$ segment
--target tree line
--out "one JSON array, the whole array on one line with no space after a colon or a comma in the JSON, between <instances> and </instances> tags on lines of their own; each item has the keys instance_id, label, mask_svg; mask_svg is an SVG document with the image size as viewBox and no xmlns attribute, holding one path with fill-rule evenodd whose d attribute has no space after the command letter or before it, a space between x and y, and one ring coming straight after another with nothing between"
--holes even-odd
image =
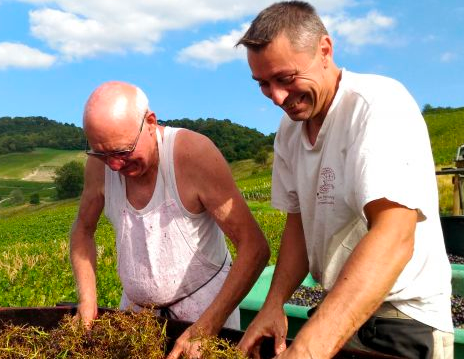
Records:
<instances>
[{"instance_id":1,"label":"tree line","mask_svg":"<svg viewBox=\"0 0 464 359\"><path fill-rule=\"evenodd\" d=\"M37 147L42 147L66 150L84 150L86 141L83 129L72 124L62 123L43 117L0 117L0 155L15 152L31 152ZM261 151L265 150L269 151L272 147L275 134L265 135L255 129L233 123L229 120L219 120L211 118L193 120L184 118L164 121L160 120L160 124L176 127L183 127L200 133L210 138L222 152L227 161L232 161L253 158Z\"/></svg>"},{"instance_id":2,"label":"tree line","mask_svg":"<svg viewBox=\"0 0 464 359\"><path fill-rule=\"evenodd\" d=\"M236 124L227 119L223 120L219 120L212 118L192 120L186 118L182 119L170 120L165 121L159 120L159 124L175 127L185 128L202 134L211 139L220 150L228 162L239 160L254 158L261 150L272 151L272 147L275 136L275 132L266 136L255 129L251 129L247 127Z\"/></svg>"},{"instance_id":3,"label":"tree line","mask_svg":"<svg viewBox=\"0 0 464 359\"><path fill-rule=\"evenodd\" d=\"M43 147L56 149L69 150L84 149L85 143L85 137L82 129L72 124L62 124L44 117L0 117L0 154L16 152L28 152L32 151L37 147Z\"/></svg>"}]
</instances>

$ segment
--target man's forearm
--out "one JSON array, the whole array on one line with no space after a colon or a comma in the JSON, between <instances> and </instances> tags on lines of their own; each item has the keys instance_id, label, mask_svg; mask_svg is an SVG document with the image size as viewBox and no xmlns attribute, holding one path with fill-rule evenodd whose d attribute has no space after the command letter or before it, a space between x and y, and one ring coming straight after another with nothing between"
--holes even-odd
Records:
<instances>
[{"instance_id":1,"label":"man's forearm","mask_svg":"<svg viewBox=\"0 0 464 359\"><path fill-rule=\"evenodd\" d=\"M79 301L91 302L96 300L96 277L95 273L96 265L96 250L93 238L89 238L78 233L73 232L71 236L70 247L70 255L72 267L78 293Z\"/></svg>"},{"instance_id":2,"label":"man's forearm","mask_svg":"<svg viewBox=\"0 0 464 359\"><path fill-rule=\"evenodd\" d=\"M308 273L308 261L304 235L301 221L301 217L299 213L288 214L286 225L282 236L279 254L271 285L266 301L265 305L273 305L282 306L288 300L295 290L301 283Z\"/></svg>"},{"instance_id":3,"label":"man's forearm","mask_svg":"<svg viewBox=\"0 0 464 359\"><path fill-rule=\"evenodd\" d=\"M345 343L374 312L386 297L412 255L414 244L414 225L409 225L412 229L409 234L398 231L375 227L360 241L340 273L334 286L311 318L300 331L293 344L304 347L316 358L329 358L336 354ZM397 221L398 227L407 228L408 222ZM408 217L407 213L398 212L399 216ZM395 253L394 257L390 253Z\"/></svg>"},{"instance_id":4,"label":"man's forearm","mask_svg":"<svg viewBox=\"0 0 464 359\"><path fill-rule=\"evenodd\" d=\"M269 250L265 241L262 243L266 245L254 244L249 245L252 241L243 240L241 245L237 248L237 255L226 279L220 291L212 303L200 318L199 325L204 325L209 326L208 330L213 334L217 333L229 316L249 291L266 265L269 258Z\"/></svg>"}]
</instances>

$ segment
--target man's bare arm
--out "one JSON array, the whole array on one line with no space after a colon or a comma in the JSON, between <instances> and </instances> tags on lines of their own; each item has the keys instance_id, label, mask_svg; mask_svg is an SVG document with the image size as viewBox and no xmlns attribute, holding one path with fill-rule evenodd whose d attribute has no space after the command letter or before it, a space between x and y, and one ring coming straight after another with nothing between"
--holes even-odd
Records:
<instances>
[{"instance_id":1,"label":"man's bare arm","mask_svg":"<svg viewBox=\"0 0 464 359\"><path fill-rule=\"evenodd\" d=\"M287 323L286 316L283 310L283 306L303 280L308 273L308 262L305 241L300 213L288 213L287 219L281 242L277 264L274 273L269 292L262 308L248 328L244 336L238 346L247 354L252 353L254 348L258 346L263 336L267 336L274 337L276 355L285 349L285 341L287 333Z\"/></svg>"},{"instance_id":2,"label":"man's bare arm","mask_svg":"<svg viewBox=\"0 0 464 359\"><path fill-rule=\"evenodd\" d=\"M86 163L84 189L81 198L77 217L72 227L70 239L70 257L79 297L79 308L78 313L85 325L89 325L91 321L97 316L96 273L96 250L94 237L94 233L101 213L104 206L104 164L98 160L90 157Z\"/></svg>"},{"instance_id":3,"label":"man's bare arm","mask_svg":"<svg viewBox=\"0 0 464 359\"><path fill-rule=\"evenodd\" d=\"M384 198L371 202L365 206L365 211L369 224L369 231L361 240L349 258L338 277L331 291L320 305L315 313L300 331L292 345L280 358L332 358L355 332L374 312L378 308L393 286L396 280L412 256L414 247L414 236L417 219L417 210L412 210Z\"/></svg>"},{"instance_id":4,"label":"man's bare arm","mask_svg":"<svg viewBox=\"0 0 464 359\"><path fill-rule=\"evenodd\" d=\"M183 131L185 142L189 144L182 146L188 158L183 159L190 164L190 179L197 190L198 200L214 218L220 227L232 242L237 250L237 255L227 278L217 297L202 316L200 322L205 324L213 332L217 332L222 326L224 322L249 291L268 261L270 254L267 242L234 181L229 167L222 155L210 140L204 136L188 131Z\"/></svg>"}]
</instances>

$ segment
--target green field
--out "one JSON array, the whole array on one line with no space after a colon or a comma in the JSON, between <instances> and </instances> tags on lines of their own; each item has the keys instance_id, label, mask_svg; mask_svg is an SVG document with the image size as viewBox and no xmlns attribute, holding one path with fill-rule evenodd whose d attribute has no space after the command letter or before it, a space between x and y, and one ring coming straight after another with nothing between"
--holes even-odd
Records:
<instances>
[{"instance_id":1,"label":"green field","mask_svg":"<svg viewBox=\"0 0 464 359\"><path fill-rule=\"evenodd\" d=\"M86 160L85 154L81 151L76 150L74 151L58 150L46 148L38 148L32 152L22 153L12 153L4 155L0 155L0 179L25 179L29 176L29 180L47 182L51 182L55 169L70 161L75 160L82 162Z\"/></svg>"},{"instance_id":2,"label":"green field","mask_svg":"<svg viewBox=\"0 0 464 359\"><path fill-rule=\"evenodd\" d=\"M45 149L37 149L33 153L0 155L0 200L7 198L14 189L20 189L27 203L30 193L40 193L41 204L33 206L28 204L3 208L0 202L0 306L33 306L54 305L59 302L77 300L68 255L68 234L76 214L78 204L77 200L54 202L54 193L52 176L56 168L72 160L85 161L85 156L82 151L64 151ZM261 227L271 247L271 257L269 264L275 264L285 218L284 214L271 208L270 203L272 153L266 165L258 165L252 160L239 161L231 164L233 176L257 221ZM429 129L434 157L437 167L452 165L457 146L464 142L464 109L445 113L441 112L426 114L425 118ZM114 307L118 305L121 289L116 270L116 258L113 229L105 218L101 218L96 235L98 250L98 302L100 306ZM450 213L452 190L451 177L440 176L438 180L440 191L440 212ZM234 249L228 244L234 257ZM26 182L23 178L30 178Z\"/></svg>"},{"instance_id":3,"label":"green field","mask_svg":"<svg viewBox=\"0 0 464 359\"><path fill-rule=\"evenodd\" d=\"M23 181L18 179L35 168L56 167L76 158L85 159L81 152L40 149L34 154L28 154L22 157L12 154L0 157L0 177L6 177L6 173L16 179L0 179L0 198L6 198L13 189L21 189L26 199L32 193L36 192L40 194L41 204L33 206L26 203L20 206L0 207L0 306L52 306L59 302L75 302L77 298L69 258L68 235L77 212L78 200L53 201L54 191L52 182ZM275 264L281 233L285 218L284 214L271 208L269 204L270 195L271 157L266 165L257 165L251 160L242 161L232 164L233 174L245 197L249 198L249 206L269 241L272 251L272 255L269 264ZM96 235L98 250L98 302L100 306L114 307L118 305L121 289L116 270L116 258L113 228L103 216L100 221ZM228 241L232 255L235 256L235 250Z\"/></svg>"},{"instance_id":4,"label":"green field","mask_svg":"<svg viewBox=\"0 0 464 359\"><path fill-rule=\"evenodd\" d=\"M69 200L35 207L29 206L0 210L0 306L52 306L60 302L73 302L77 300L69 258L68 234L77 212L78 200ZM114 307L118 305L121 289L116 270L116 257L113 228L103 216L99 223L96 236L98 259L98 302L100 306ZM253 201L249 203L253 214L266 235L271 248L272 254L269 264L275 264L285 217L283 213L270 208L269 202ZM235 251L228 241L233 256L235 256Z\"/></svg>"},{"instance_id":5,"label":"green field","mask_svg":"<svg viewBox=\"0 0 464 359\"><path fill-rule=\"evenodd\" d=\"M464 144L464 108L460 108L447 111L433 111L424 115L427 125L431 142L435 162L437 165L448 164L453 162L455 158L458 146Z\"/></svg>"}]
</instances>

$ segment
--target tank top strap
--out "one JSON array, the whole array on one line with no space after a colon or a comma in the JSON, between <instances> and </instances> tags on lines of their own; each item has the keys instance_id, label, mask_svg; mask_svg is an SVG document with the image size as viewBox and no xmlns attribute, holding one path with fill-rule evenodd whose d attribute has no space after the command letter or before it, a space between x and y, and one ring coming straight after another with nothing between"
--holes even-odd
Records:
<instances>
[{"instance_id":1,"label":"tank top strap","mask_svg":"<svg viewBox=\"0 0 464 359\"><path fill-rule=\"evenodd\" d=\"M159 161L158 168L158 175L161 175L163 180L162 183L163 183L165 199L166 200L170 199L171 197L168 190L168 177L167 172L168 166L168 162L166 158L166 154L165 145L166 137L169 136L169 131L167 127L165 128L164 135L164 141L159 130L157 126L156 131L158 150Z\"/></svg>"},{"instance_id":2,"label":"tank top strap","mask_svg":"<svg viewBox=\"0 0 464 359\"><path fill-rule=\"evenodd\" d=\"M165 199L175 199L175 190L174 192L175 184L175 177L173 174L174 163L173 156L173 152L175 139L178 129L166 126L164 131L164 135L161 139L161 135L157 127L157 136L159 156L159 166L160 172L163 178L164 186Z\"/></svg>"}]
</instances>

